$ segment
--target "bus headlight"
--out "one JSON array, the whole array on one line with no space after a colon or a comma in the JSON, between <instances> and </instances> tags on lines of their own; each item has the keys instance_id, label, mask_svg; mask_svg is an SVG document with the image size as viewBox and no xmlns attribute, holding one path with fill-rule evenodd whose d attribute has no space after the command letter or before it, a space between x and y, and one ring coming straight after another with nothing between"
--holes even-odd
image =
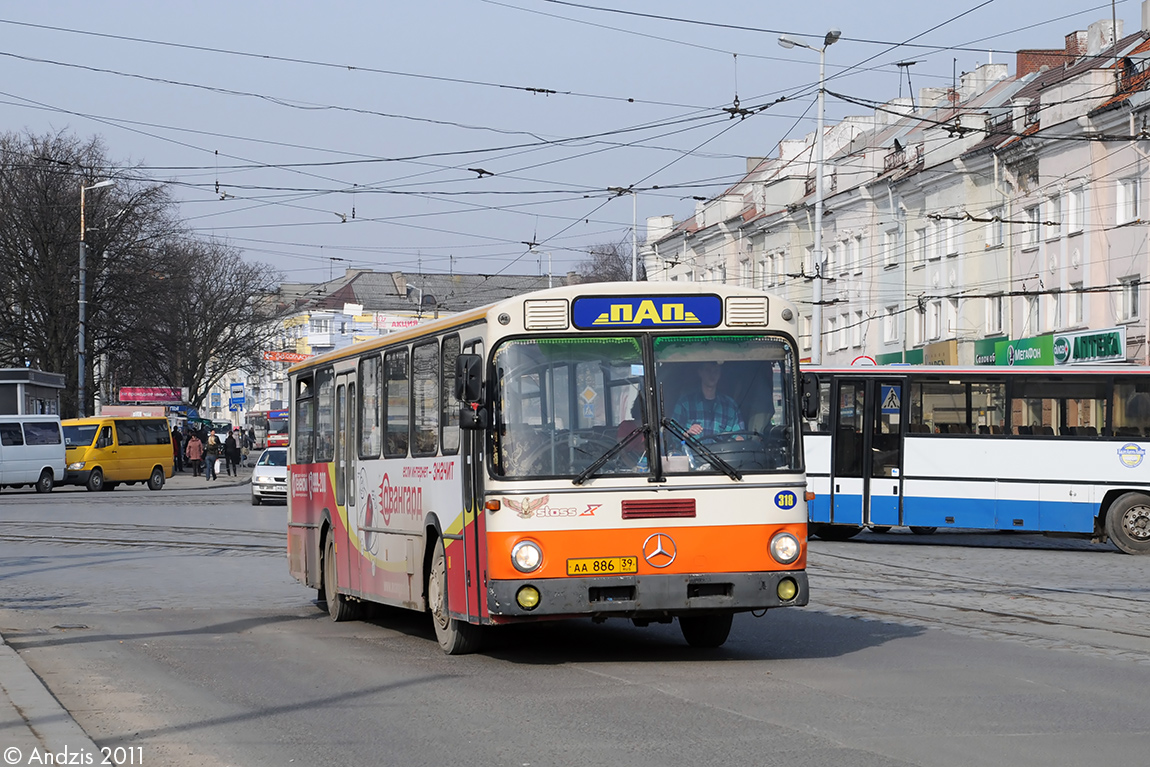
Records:
<instances>
[{"instance_id":1,"label":"bus headlight","mask_svg":"<svg viewBox=\"0 0 1150 767\"><path fill-rule=\"evenodd\" d=\"M86 463L82 461L80 462L75 462L67 465L67 470L71 470L75 471L83 469Z\"/></svg>"},{"instance_id":2,"label":"bus headlight","mask_svg":"<svg viewBox=\"0 0 1150 767\"><path fill-rule=\"evenodd\" d=\"M800 544L795 536L786 532L780 532L771 539L770 546L770 552L773 558L781 564L789 564L797 560L801 552Z\"/></svg>"},{"instance_id":3,"label":"bus headlight","mask_svg":"<svg viewBox=\"0 0 1150 767\"><path fill-rule=\"evenodd\" d=\"M541 600L541 596L537 588L531 585L527 585L522 587L517 591L516 600L519 606L523 609L529 611L537 607Z\"/></svg>"},{"instance_id":4,"label":"bus headlight","mask_svg":"<svg viewBox=\"0 0 1150 767\"><path fill-rule=\"evenodd\" d=\"M528 573L535 571L539 568L542 562L542 552L540 547L535 543L531 541L521 541L514 546L511 553L512 562L515 568L521 572Z\"/></svg>"}]
</instances>

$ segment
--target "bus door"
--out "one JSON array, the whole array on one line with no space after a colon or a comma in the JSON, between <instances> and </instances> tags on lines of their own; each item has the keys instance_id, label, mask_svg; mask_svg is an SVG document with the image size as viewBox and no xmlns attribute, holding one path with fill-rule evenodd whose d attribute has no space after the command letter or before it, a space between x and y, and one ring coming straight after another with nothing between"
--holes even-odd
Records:
<instances>
[{"instance_id":1,"label":"bus door","mask_svg":"<svg viewBox=\"0 0 1150 767\"><path fill-rule=\"evenodd\" d=\"M346 526L347 540L339 542L348 555L349 568L347 585L349 589L357 592L361 591L360 563L361 559L358 542L362 537L357 509L356 485L357 455L356 416L358 409L354 374L342 374L337 377L336 394L336 436L334 452L334 473L336 506L343 509Z\"/></svg>"},{"instance_id":2,"label":"bus door","mask_svg":"<svg viewBox=\"0 0 1150 767\"><path fill-rule=\"evenodd\" d=\"M898 525L901 494L901 409L903 386L900 380L876 380L843 378L837 380L833 398L835 406L831 475L832 507L832 522L838 524L863 525Z\"/></svg>"},{"instance_id":3,"label":"bus door","mask_svg":"<svg viewBox=\"0 0 1150 767\"><path fill-rule=\"evenodd\" d=\"M460 452L462 476L462 500L464 512L463 542L466 572L464 580L466 613L469 619L475 621L486 619L489 615L486 599L486 520L484 492L486 472L484 449L486 443L485 430L481 429L460 430ZM466 344L463 348L464 353L483 355L483 342L475 341ZM450 602L451 593L448 598L453 610L458 602Z\"/></svg>"}]
</instances>

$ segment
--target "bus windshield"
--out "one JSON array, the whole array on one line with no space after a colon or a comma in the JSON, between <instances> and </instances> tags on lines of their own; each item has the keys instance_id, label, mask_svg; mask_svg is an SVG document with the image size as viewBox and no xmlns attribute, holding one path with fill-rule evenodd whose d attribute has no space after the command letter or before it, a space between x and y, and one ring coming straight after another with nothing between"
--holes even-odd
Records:
<instances>
[{"instance_id":1,"label":"bus windshield","mask_svg":"<svg viewBox=\"0 0 1150 767\"><path fill-rule=\"evenodd\" d=\"M559 338L507 341L494 354L496 392L492 460L496 473L507 478L574 477L578 483L592 473L596 476L645 474L651 470L651 449L657 450L660 471L667 474L687 473L726 474L737 479L742 473L801 469L792 403L795 384L793 351L788 341L776 336L678 335ZM654 371L644 360L654 360Z\"/></svg>"}]
</instances>

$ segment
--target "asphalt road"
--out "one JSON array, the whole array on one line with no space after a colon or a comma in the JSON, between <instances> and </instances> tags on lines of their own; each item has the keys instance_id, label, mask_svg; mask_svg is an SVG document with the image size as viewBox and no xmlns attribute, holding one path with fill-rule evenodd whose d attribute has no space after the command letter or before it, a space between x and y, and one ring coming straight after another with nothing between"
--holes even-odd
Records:
<instances>
[{"instance_id":1,"label":"asphalt road","mask_svg":"<svg viewBox=\"0 0 1150 767\"><path fill-rule=\"evenodd\" d=\"M118 489L113 494L0 492L0 631L99 746L135 746L145 765L547 765L701 765L874 766L1125 765L1145 763L1150 703L1150 559L1123 555L1108 547L1022 535L864 536L846 543L811 542L811 606L737 617L730 641L717 651L686 648L676 625L635 628L624 621L571 621L495 631L484 653L458 657L442 656L424 616L386 609L365 623L332 624L314 602L315 594L287 576L284 507L250 507L246 487L204 491Z\"/></svg>"}]
</instances>

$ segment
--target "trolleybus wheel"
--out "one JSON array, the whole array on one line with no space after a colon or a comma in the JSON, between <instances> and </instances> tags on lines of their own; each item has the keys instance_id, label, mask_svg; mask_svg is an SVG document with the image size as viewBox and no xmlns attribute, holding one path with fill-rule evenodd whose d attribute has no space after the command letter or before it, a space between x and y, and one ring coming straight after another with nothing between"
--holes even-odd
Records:
<instances>
[{"instance_id":1,"label":"trolleybus wheel","mask_svg":"<svg viewBox=\"0 0 1150 767\"><path fill-rule=\"evenodd\" d=\"M1106 524L1107 535L1121 551L1131 554L1139 554L1150 553L1150 497L1140 493L1127 493L1116 500L1107 513Z\"/></svg>"},{"instance_id":2,"label":"trolleybus wheel","mask_svg":"<svg viewBox=\"0 0 1150 767\"><path fill-rule=\"evenodd\" d=\"M89 476L86 486L87 490L92 491L99 491L103 489L104 483L104 478L101 470L97 468L93 470Z\"/></svg>"},{"instance_id":3,"label":"trolleybus wheel","mask_svg":"<svg viewBox=\"0 0 1150 767\"><path fill-rule=\"evenodd\" d=\"M910 529L913 534L920 535L931 535L938 531L936 526L910 526Z\"/></svg>"},{"instance_id":4,"label":"trolleybus wheel","mask_svg":"<svg viewBox=\"0 0 1150 767\"><path fill-rule=\"evenodd\" d=\"M732 613L679 616L680 628L685 639L691 647L702 648L715 648L724 644L728 637L731 629L733 617Z\"/></svg>"},{"instance_id":5,"label":"trolleybus wheel","mask_svg":"<svg viewBox=\"0 0 1150 767\"><path fill-rule=\"evenodd\" d=\"M36 492L41 493L46 493L52 491L54 484L54 479L52 471L48 469L44 469L41 474L35 486Z\"/></svg>"},{"instance_id":6,"label":"trolleybus wheel","mask_svg":"<svg viewBox=\"0 0 1150 767\"><path fill-rule=\"evenodd\" d=\"M428 578L428 602L437 639L442 649L449 655L466 654L478 649L481 637L480 627L450 617L447 594L446 561L443 543L441 538L436 541Z\"/></svg>"},{"instance_id":7,"label":"trolleybus wheel","mask_svg":"<svg viewBox=\"0 0 1150 767\"><path fill-rule=\"evenodd\" d=\"M334 539L330 530L324 548L323 572L324 588L327 611L333 622L341 622L355 619L357 612L356 605L344 595L340 594L337 587L337 572Z\"/></svg>"}]
</instances>

